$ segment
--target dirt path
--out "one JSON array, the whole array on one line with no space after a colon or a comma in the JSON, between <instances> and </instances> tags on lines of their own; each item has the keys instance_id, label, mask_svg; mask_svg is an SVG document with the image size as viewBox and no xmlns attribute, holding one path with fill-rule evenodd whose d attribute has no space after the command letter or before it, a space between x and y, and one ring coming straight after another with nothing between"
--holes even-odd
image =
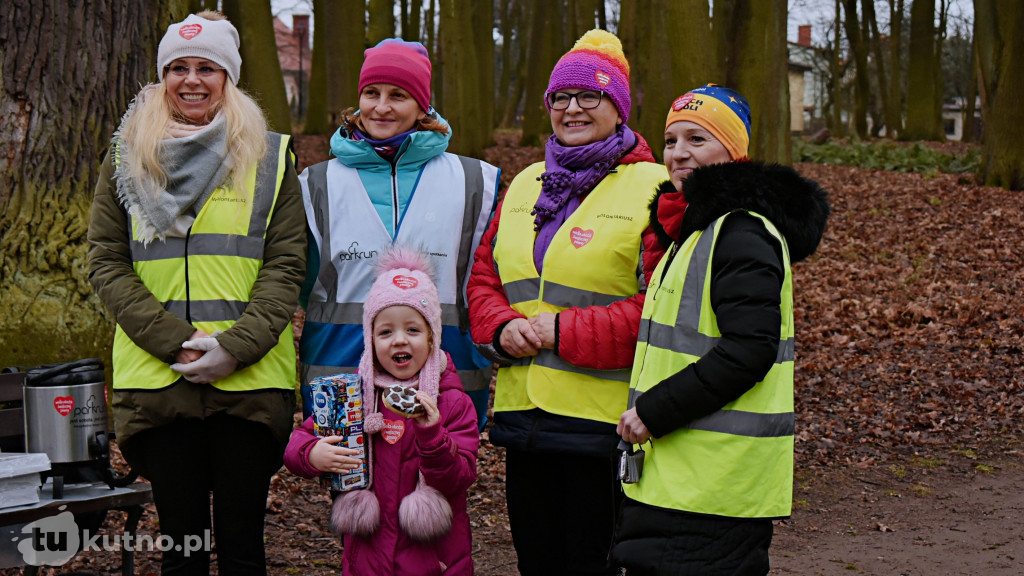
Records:
<instances>
[{"instance_id":1,"label":"dirt path","mask_svg":"<svg viewBox=\"0 0 1024 576\"><path fill-rule=\"evenodd\" d=\"M840 469L801 474L795 492L795 509L791 519L778 527L772 550L772 574L803 574L807 575L852 574L926 576L953 575L1020 576L1024 571L1024 462L1019 453L1004 456L997 462L978 462L955 454L947 461L919 458L896 465L859 470Z\"/></svg>"}]
</instances>

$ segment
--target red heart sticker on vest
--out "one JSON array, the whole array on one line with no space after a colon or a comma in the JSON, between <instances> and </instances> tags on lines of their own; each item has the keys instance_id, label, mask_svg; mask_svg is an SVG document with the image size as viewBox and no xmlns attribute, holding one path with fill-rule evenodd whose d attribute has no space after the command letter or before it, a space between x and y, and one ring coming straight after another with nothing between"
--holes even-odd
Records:
<instances>
[{"instance_id":1,"label":"red heart sticker on vest","mask_svg":"<svg viewBox=\"0 0 1024 576\"><path fill-rule=\"evenodd\" d=\"M672 109L675 111L679 111L683 109L694 98L694 94L688 93L679 97L673 102Z\"/></svg>"},{"instance_id":2,"label":"red heart sticker on vest","mask_svg":"<svg viewBox=\"0 0 1024 576\"><path fill-rule=\"evenodd\" d=\"M579 227L574 227L571 231L570 235L572 244L577 248L580 248L584 246L594 237L594 230L584 230Z\"/></svg>"},{"instance_id":3,"label":"red heart sticker on vest","mask_svg":"<svg viewBox=\"0 0 1024 576\"><path fill-rule=\"evenodd\" d=\"M417 286L418 282L416 278L402 275L395 275L392 281L394 285L404 290L413 288Z\"/></svg>"},{"instance_id":4,"label":"red heart sticker on vest","mask_svg":"<svg viewBox=\"0 0 1024 576\"><path fill-rule=\"evenodd\" d=\"M179 28L179 35L185 39L190 40L196 36L200 33L202 29L201 25L197 23L190 24L184 25Z\"/></svg>"},{"instance_id":5,"label":"red heart sticker on vest","mask_svg":"<svg viewBox=\"0 0 1024 576\"><path fill-rule=\"evenodd\" d=\"M74 398L69 396L59 396L54 399L54 407L58 413L59 413L63 416L70 414L74 407Z\"/></svg>"},{"instance_id":6,"label":"red heart sticker on vest","mask_svg":"<svg viewBox=\"0 0 1024 576\"><path fill-rule=\"evenodd\" d=\"M381 431L382 436L385 441L392 445L396 444L402 437L405 431L405 422L401 421L385 420L383 428Z\"/></svg>"},{"instance_id":7,"label":"red heart sticker on vest","mask_svg":"<svg viewBox=\"0 0 1024 576\"><path fill-rule=\"evenodd\" d=\"M595 79L599 85L603 87L607 86L610 82L611 78L610 75L602 71L598 70L599 71L595 71Z\"/></svg>"}]
</instances>

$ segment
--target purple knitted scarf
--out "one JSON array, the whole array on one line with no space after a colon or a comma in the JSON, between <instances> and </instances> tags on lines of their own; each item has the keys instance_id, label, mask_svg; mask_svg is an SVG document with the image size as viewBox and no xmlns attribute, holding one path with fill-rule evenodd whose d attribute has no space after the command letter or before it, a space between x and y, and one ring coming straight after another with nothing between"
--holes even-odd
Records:
<instances>
[{"instance_id":1,"label":"purple knitted scarf","mask_svg":"<svg viewBox=\"0 0 1024 576\"><path fill-rule=\"evenodd\" d=\"M415 128L410 130L393 136L384 140L376 140L371 137L360 129L354 129L353 139L366 141L381 157L390 162L395 156L398 150L408 137L417 130Z\"/></svg>"},{"instance_id":2,"label":"purple knitted scarf","mask_svg":"<svg viewBox=\"0 0 1024 576\"><path fill-rule=\"evenodd\" d=\"M541 193L531 214L535 215L535 229L538 233L534 244L534 260L538 272L542 271L543 258L555 234L568 217L579 207L583 196L593 190L635 144L637 140L635 134L623 123L611 136L604 140L581 146L569 147L562 145L553 134L546 144L545 161L547 171L538 178L542 183Z\"/></svg>"}]
</instances>

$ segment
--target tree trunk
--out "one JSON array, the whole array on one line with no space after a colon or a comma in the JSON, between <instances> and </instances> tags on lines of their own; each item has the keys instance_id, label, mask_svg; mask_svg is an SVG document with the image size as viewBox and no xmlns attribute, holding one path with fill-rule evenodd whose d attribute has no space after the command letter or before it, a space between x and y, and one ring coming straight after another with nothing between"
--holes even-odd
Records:
<instances>
[{"instance_id":1,"label":"tree trunk","mask_svg":"<svg viewBox=\"0 0 1024 576\"><path fill-rule=\"evenodd\" d=\"M727 72L730 68L733 43L732 44L735 22L733 16L736 0L720 0L712 2L712 27L715 50L715 56L714 65L711 69L711 77L709 81L724 85L728 83Z\"/></svg>"},{"instance_id":2,"label":"tree trunk","mask_svg":"<svg viewBox=\"0 0 1024 576\"><path fill-rule=\"evenodd\" d=\"M407 34L403 28L403 38L406 40L419 42L421 37L421 28L422 0L412 0L410 8L409 21L409 29Z\"/></svg>"},{"instance_id":3,"label":"tree trunk","mask_svg":"<svg viewBox=\"0 0 1024 576\"><path fill-rule=\"evenodd\" d=\"M303 128L303 134L326 134L332 129L332 125L327 106L327 95L326 34L314 34L312 52L307 114ZM314 30L326 30L330 28L328 22L324 5L329 2L325 0L313 0Z\"/></svg>"},{"instance_id":4,"label":"tree trunk","mask_svg":"<svg viewBox=\"0 0 1024 576\"><path fill-rule=\"evenodd\" d=\"M572 14L575 25L575 33L568 36L574 41L580 37L588 31L597 27L596 18L601 0L575 0L575 9Z\"/></svg>"},{"instance_id":5,"label":"tree trunk","mask_svg":"<svg viewBox=\"0 0 1024 576\"><path fill-rule=\"evenodd\" d=\"M716 55L709 16L708 0L650 0L636 4L635 15L639 30L637 53L630 61L633 71L631 78L633 97L630 126L647 138L657 158L661 157L661 143L664 132L664 124L670 105L675 98L686 91L700 86L711 80L710 65ZM673 50L664 50L670 44Z\"/></svg>"},{"instance_id":6,"label":"tree trunk","mask_svg":"<svg viewBox=\"0 0 1024 576\"><path fill-rule=\"evenodd\" d=\"M394 0L369 0L368 8L369 14L368 39L371 47L385 39L395 37Z\"/></svg>"},{"instance_id":7,"label":"tree trunk","mask_svg":"<svg viewBox=\"0 0 1024 576\"><path fill-rule=\"evenodd\" d=\"M167 26L184 18L191 8L187 0L99 3L82 0L5 0L0 23L0 154L0 366L27 366L95 356L109 360L114 325L88 283L86 234L92 197L100 163L116 126L141 85L156 80L156 51Z\"/></svg>"},{"instance_id":8,"label":"tree trunk","mask_svg":"<svg viewBox=\"0 0 1024 576\"><path fill-rule=\"evenodd\" d=\"M865 37L869 36L866 31L870 31L870 42L876 66L878 91L881 111L888 135L892 133L888 118L889 108L886 70L883 51L883 40L879 32L873 0L862 0L864 30L866 30ZM877 137L881 127L877 122L872 131L873 135Z\"/></svg>"},{"instance_id":9,"label":"tree trunk","mask_svg":"<svg viewBox=\"0 0 1024 576\"><path fill-rule=\"evenodd\" d=\"M408 34L410 25L409 16L409 5L408 0L400 0L400 6L399 10L400 14L400 20L401 38L408 40Z\"/></svg>"},{"instance_id":10,"label":"tree trunk","mask_svg":"<svg viewBox=\"0 0 1024 576\"><path fill-rule=\"evenodd\" d=\"M848 41L850 45L854 60L855 85L853 120L856 134L860 139L864 139L868 136L867 118L870 87L867 66L867 44L864 39L866 27L860 23L857 13L857 0L843 0L846 18L844 23Z\"/></svg>"},{"instance_id":11,"label":"tree trunk","mask_svg":"<svg viewBox=\"0 0 1024 576\"><path fill-rule=\"evenodd\" d=\"M840 64L841 44L841 9L840 0L835 0L835 19L834 30L835 38L830 67L832 82L832 113L831 130L834 136L841 137L846 133L842 117L842 69Z\"/></svg>"},{"instance_id":12,"label":"tree trunk","mask_svg":"<svg viewBox=\"0 0 1024 576\"><path fill-rule=\"evenodd\" d=\"M786 36L787 4L785 0L737 0L733 15L737 32L734 38L733 63L729 72L729 85L745 96L750 103L752 117L750 157L762 161L790 164L792 156L790 140L790 102L789 95Z\"/></svg>"},{"instance_id":13,"label":"tree trunk","mask_svg":"<svg viewBox=\"0 0 1024 576\"><path fill-rule=\"evenodd\" d=\"M528 50L528 61L530 65L527 72L525 86L525 100L523 120L523 130L520 146L542 146L542 134L550 134L552 124L543 100L551 73L562 53L561 2L552 2L548 0L533 0L530 39Z\"/></svg>"},{"instance_id":14,"label":"tree trunk","mask_svg":"<svg viewBox=\"0 0 1024 576\"><path fill-rule=\"evenodd\" d=\"M527 9L529 5L529 0L513 0L513 5L510 16L513 19L509 29L515 31L516 54L515 65L509 71L510 76L509 81L510 87L505 96L504 111L502 115L501 126L510 127L517 123L516 115L523 98L526 74L528 39L528 30L525 24L527 20Z\"/></svg>"},{"instance_id":15,"label":"tree trunk","mask_svg":"<svg viewBox=\"0 0 1024 576\"><path fill-rule=\"evenodd\" d=\"M965 96L964 110L961 139L962 142L974 142L976 128L975 124L976 100L978 93L978 83L979 79L977 62L978 54L977 31L976 20L974 29L971 47L970 66L970 75Z\"/></svg>"},{"instance_id":16,"label":"tree trunk","mask_svg":"<svg viewBox=\"0 0 1024 576\"><path fill-rule=\"evenodd\" d=\"M252 95L264 110L270 130L286 134L291 134L291 114L277 51L270 0L223 0L223 11L238 30L240 41L240 51L243 64L240 76L239 85Z\"/></svg>"},{"instance_id":17,"label":"tree trunk","mask_svg":"<svg viewBox=\"0 0 1024 576\"><path fill-rule=\"evenodd\" d=\"M470 76L469 80L476 79L475 88L464 103L466 106L476 108L479 114L476 139L472 147L473 157L482 158L484 148L493 145L493 129L495 122L495 110L494 99L486 96L495 94L495 50L493 38L494 18L493 2L482 2L475 5L471 25L473 47L476 57L476 73Z\"/></svg>"},{"instance_id":18,"label":"tree trunk","mask_svg":"<svg viewBox=\"0 0 1024 576\"><path fill-rule=\"evenodd\" d=\"M366 36L366 13L364 0L325 0L324 7L326 26L317 29L324 32L327 74L327 110L329 121L329 131L333 131L342 123L341 112L350 107L358 108L358 80L363 58L363 52L368 47Z\"/></svg>"},{"instance_id":19,"label":"tree trunk","mask_svg":"<svg viewBox=\"0 0 1024 576\"><path fill-rule=\"evenodd\" d=\"M188 8L189 13L197 13L204 10L218 10L218 4L217 0L188 0L189 7Z\"/></svg>"},{"instance_id":20,"label":"tree trunk","mask_svg":"<svg viewBox=\"0 0 1024 576\"><path fill-rule=\"evenodd\" d=\"M909 57L908 102L906 124L901 139L906 140L944 140L944 135L941 124L935 116L937 98L941 104L942 87L936 81L935 71L937 55L935 53L935 0L914 0L911 7L911 35Z\"/></svg>"},{"instance_id":21,"label":"tree trunk","mask_svg":"<svg viewBox=\"0 0 1024 576\"><path fill-rule=\"evenodd\" d=\"M902 122L902 99L901 50L903 34L902 29L904 10L904 0L890 0L890 33L889 58L890 66L888 88L888 107L886 113L887 135L893 139L900 137L903 129Z\"/></svg>"},{"instance_id":22,"label":"tree trunk","mask_svg":"<svg viewBox=\"0 0 1024 576\"><path fill-rule=\"evenodd\" d=\"M977 33L980 48L982 35L989 35L990 40L984 44L992 49L992 53L980 54L983 74L992 74L981 84L986 87L988 104L984 119L984 131L982 160L979 177L986 185L997 186L1012 190L1024 190L1024 146L1018 133L1024 124L1024 109L1017 100L1024 89L1024 69L1019 62L1019 55L1024 53L1024 14L1015 0L975 0L976 21L979 26Z\"/></svg>"},{"instance_id":23,"label":"tree trunk","mask_svg":"<svg viewBox=\"0 0 1024 576\"><path fill-rule=\"evenodd\" d=\"M481 94L493 94L493 45L490 23L494 17L488 3L463 4L456 0L440 0L440 10L445 73L444 80L444 95L447 108L440 111L449 121L454 133L448 151L471 157L482 157L484 147L491 143L491 133L493 121L492 98L480 98Z\"/></svg>"}]
</instances>

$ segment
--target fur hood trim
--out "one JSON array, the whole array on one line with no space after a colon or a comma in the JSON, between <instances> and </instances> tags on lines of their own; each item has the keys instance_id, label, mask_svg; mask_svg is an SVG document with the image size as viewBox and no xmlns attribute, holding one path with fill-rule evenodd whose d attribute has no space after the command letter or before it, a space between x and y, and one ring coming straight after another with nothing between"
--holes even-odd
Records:
<instances>
[{"instance_id":1,"label":"fur hood trim","mask_svg":"<svg viewBox=\"0 0 1024 576\"><path fill-rule=\"evenodd\" d=\"M828 193L814 181L803 177L791 167L750 161L703 166L693 171L683 183L683 191L688 204L683 218L680 236L670 240L681 241L696 231L704 230L718 218L734 210L751 210L769 219L786 238L792 263L804 260L815 252L823 235L830 212ZM667 191L675 191L670 182L660 184L657 195L651 204L651 224L661 241L669 237L656 218L658 197Z\"/></svg>"}]
</instances>

